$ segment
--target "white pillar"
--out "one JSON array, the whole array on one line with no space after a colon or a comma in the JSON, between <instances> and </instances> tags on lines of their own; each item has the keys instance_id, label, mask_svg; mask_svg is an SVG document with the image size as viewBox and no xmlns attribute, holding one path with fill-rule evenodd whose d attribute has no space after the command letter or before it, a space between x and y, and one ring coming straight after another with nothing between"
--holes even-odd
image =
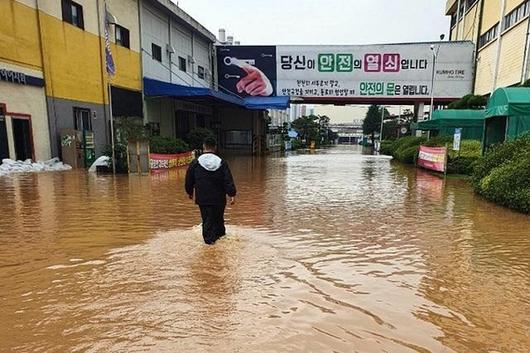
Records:
<instances>
[{"instance_id":1,"label":"white pillar","mask_svg":"<svg viewBox=\"0 0 530 353\"><path fill-rule=\"evenodd\" d=\"M425 110L425 105L422 101L421 103L417 103L415 106L415 110L418 123L424 120ZM418 130L416 132L416 136L420 137L421 135L422 137L422 131Z\"/></svg>"}]
</instances>

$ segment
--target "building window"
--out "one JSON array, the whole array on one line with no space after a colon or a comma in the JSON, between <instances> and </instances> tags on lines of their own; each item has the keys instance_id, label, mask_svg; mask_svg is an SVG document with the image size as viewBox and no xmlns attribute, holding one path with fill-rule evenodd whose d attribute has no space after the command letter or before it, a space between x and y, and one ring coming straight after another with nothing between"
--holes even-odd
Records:
<instances>
[{"instance_id":1,"label":"building window","mask_svg":"<svg viewBox=\"0 0 530 353\"><path fill-rule=\"evenodd\" d=\"M152 44L152 58L157 61L162 62L162 52L161 47L153 43Z\"/></svg>"},{"instance_id":2,"label":"building window","mask_svg":"<svg viewBox=\"0 0 530 353\"><path fill-rule=\"evenodd\" d=\"M464 14L466 7L466 1L462 1L460 4L460 10L459 8L460 17L461 19L464 15Z\"/></svg>"},{"instance_id":3,"label":"building window","mask_svg":"<svg viewBox=\"0 0 530 353\"><path fill-rule=\"evenodd\" d=\"M150 122L149 125L149 129L152 137L153 136L160 136L160 123L154 122Z\"/></svg>"},{"instance_id":4,"label":"building window","mask_svg":"<svg viewBox=\"0 0 530 353\"><path fill-rule=\"evenodd\" d=\"M530 9L530 0L528 0L523 3L509 13L504 17L502 29L504 31L510 28L520 21L522 19L528 15L529 15Z\"/></svg>"},{"instance_id":5,"label":"building window","mask_svg":"<svg viewBox=\"0 0 530 353\"><path fill-rule=\"evenodd\" d=\"M70 0L62 0L62 17L63 21L67 22L79 28L84 29L84 25L83 8L82 6Z\"/></svg>"},{"instance_id":6,"label":"building window","mask_svg":"<svg viewBox=\"0 0 530 353\"><path fill-rule=\"evenodd\" d=\"M198 73L197 73L199 78L201 79L205 79L205 71L204 67L200 66L198 66Z\"/></svg>"},{"instance_id":7,"label":"building window","mask_svg":"<svg viewBox=\"0 0 530 353\"><path fill-rule=\"evenodd\" d=\"M457 8L455 12L451 15L451 28L455 26L459 20L463 19L466 13L471 10L471 8L479 1L477 0L465 0L460 3L460 8Z\"/></svg>"},{"instance_id":8,"label":"building window","mask_svg":"<svg viewBox=\"0 0 530 353\"><path fill-rule=\"evenodd\" d=\"M478 1L479 0L466 0L467 2L467 7L466 9L468 10L472 8Z\"/></svg>"},{"instance_id":9,"label":"building window","mask_svg":"<svg viewBox=\"0 0 530 353\"><path fill-rule=\"evenodd\" d=\"M246 146L252 146L252 130L226 130L224 135L225 139L225 147Z\"/></svg>"},{"instance_id":10,"label":"building window","mask_svg":"<svg viewBox=\"0 0 530 353\"><path fill-rule=\"evenodd\" d=\"M88 109L76 107L73 108L74 118L74 129L76 130L87 131L92 131L91 111Z\"/></svg>"},{"instance_id":11,"label":"building window","mask_svg":"<svg viewBox=\"0 0 530 353\"><path fill-rule=\"evenodd\" d=\"M182 57L179 56L178 58L179 64L179 68L181 71L186 72L186 59Z\"/></svg>"},{"instance_id":12,"label":"building window","mask_svg":"<svg viewBox=\"0 0 530 353\"><path fill-rule=\"evenodd\" d=\"M489 43L497 38L499 27L499 23L495 25L490 29L482 35L480 36L479 41L479 47L482 47Z\"/></svg>"},{"instance_id":13,"label":"building window","mask_svg":"<svg viewBox=\"0 0 530 353\"><path fill-rule=\"evenodd\" d=\"M129 30L119 25L115 25L115 34L116 44L120 45L127 48L130 48L130 43L129 38L130 40Z\"/></svg>"}]
</instances>

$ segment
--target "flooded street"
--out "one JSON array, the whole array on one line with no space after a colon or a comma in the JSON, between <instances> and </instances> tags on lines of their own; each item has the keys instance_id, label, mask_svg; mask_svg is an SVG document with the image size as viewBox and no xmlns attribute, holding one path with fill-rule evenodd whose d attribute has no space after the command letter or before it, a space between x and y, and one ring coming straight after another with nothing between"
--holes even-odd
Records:
<instances>
[{"instance_id":1,"label":"flooded street","mask_svg":"<svg viewBox=\"0 0 530 353\"><path fill-rule=\"evenodd\" d=\"M228 158L238 187L237 204L227 209L228 236L211 248L202 243L199 211L183 192L184 170L141 177L90 176L82 172L41 173L0 178L0 352L453 352L524 353L530 350L530 217L495 206L474 195L466 181L451 179L445 181L422 171L395 163L386 158L362 155L356 147L339 147L316 153L264 158L236 157Z\"/></svg>"}]
</instances>

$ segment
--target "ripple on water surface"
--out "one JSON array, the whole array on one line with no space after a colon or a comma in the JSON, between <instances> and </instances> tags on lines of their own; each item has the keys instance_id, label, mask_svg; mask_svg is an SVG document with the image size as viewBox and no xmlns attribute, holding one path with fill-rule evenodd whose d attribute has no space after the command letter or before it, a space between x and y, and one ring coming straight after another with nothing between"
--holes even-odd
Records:
<instances>
[{"instance_id":1,"label":"ripple on water surface","mask_svg":"<svg viewBox=\"0 0 530 353\"><path fill-rule=\"evenodd\" d=\"M0 300L0 345L10 352L159 352L163 351L220 352L526 352L529 345L530 219L487 203L473 195L465 181L440 179L424 172L394 164L386 158L365 156L350 147L323 151L275 158L228 158L240 192L237 205L227 209L228 236L212 248L202 244L197 210L182 192L183 170L145 177L98 177L76 172L14 176L0 179Z\"/></svg>"}]
</instances>

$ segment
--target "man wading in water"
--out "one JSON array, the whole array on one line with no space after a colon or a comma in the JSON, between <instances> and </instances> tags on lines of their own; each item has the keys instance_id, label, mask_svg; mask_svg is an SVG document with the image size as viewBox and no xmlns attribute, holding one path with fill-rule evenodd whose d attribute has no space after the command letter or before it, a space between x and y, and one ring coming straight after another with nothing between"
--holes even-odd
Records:
<instances>
[{"instance_id":1,"label":"man wading in water","mask_svg":"<svg viewBox=\"0 0 530 353\"><path fill-rule=\"evenodd\" d=\"M206 244L213 245L218 239L226 234L224 222L224 214L226 203L226 196L230 196L230 203L233 205L235 201L236 189L231 172L226 162L215 154L217 142L212 138L206 138L203 144L203 154L197 159L192 162L187 170L185 182L185 189L190 199L195 195L195 201L200 209L202 220L202 232L204 240Z\"/></svg>"}]
</instances>

